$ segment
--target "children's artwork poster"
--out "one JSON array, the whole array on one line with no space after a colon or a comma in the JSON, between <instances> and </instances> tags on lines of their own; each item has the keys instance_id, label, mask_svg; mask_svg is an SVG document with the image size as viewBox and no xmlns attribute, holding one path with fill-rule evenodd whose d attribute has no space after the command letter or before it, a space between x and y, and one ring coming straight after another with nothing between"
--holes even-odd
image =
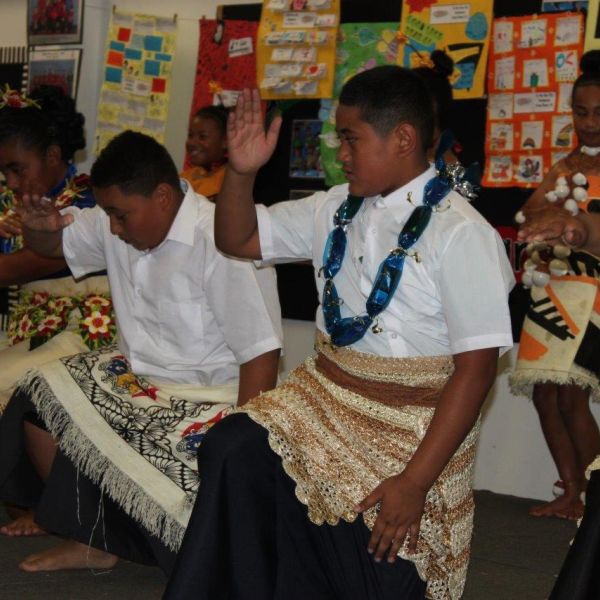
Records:
<instances>
[{"instance_id":1,"label":"children's artwork poster","mask_svg":"<svg viewBox=\"0 0 600 600\"><path fill-rule=\"evenodd\" d=\"M335 65L335 53L340 14L340 0L264 0L258 33L257 48L257 75L259 88L263 99L291 99L328 98L332 96Z\"/></svg>"},{"instance_id":2,"label":"children's artwork poster","mask_svg":"<svg viewBox=\"0 0 600 600\"><path fill-rule=\"evenodd\" d=\"M319 137L321 133L322 123L319 119L303 120L305 119L299 119L292 122L289 177L294 178L320 179L324 178L324 174L321 164Z\"/></svg>"},{"instance_id":3,"label":"children's artwork poster","mask_svg":"<svg viewBox=\"0 0 600 600\"><path fill-rule=\"evenodd\" d=\"M28 85L28 48L25 46L8 46L6 47L0 47L0 82L3 86L7 84L9 88L21 92L26 92Z\"/></svg>"},{"instance_id":4,"label":"children's artwork poster","mask_svg":"<svg viewBox=\"0 0 600 600\"><path fill-rule=\"evenodd\" d=\"M336 53L336 66L332 99L322 99L319 117L323 122L320 144L322 167L325 173L326 184L330 186L346 182L342 168L336 157L339 146L339 142L336 131L335 116L338 98L344 83L357 73L377 66L397 63L399 45L398 36L398 22L392 23L354 23L342 24L339 29Z\"/></svg>"},{"instance_id":5,"label":"children's artwork poster","mask_svg":"<svg viewBox=\"0 0 600 600\"><path fill-rule=\"evenodd\" d=\"M96 153L100 152L113 137L125 130L130 129L141 132L163 143L171 89L171 75L178 27L176 17L163 17L121 12L114 9L108 32L101 90L98 109Z\"/></svg>"},{"instance_id":6,"label":"children's artwork poster","mask_svg":"<svg viewBox=\"0 0 600 600\"><path fill-rule=\"evenodd\" d=\"M83 0L28 0L27 32L29 45L42 45L76 43L81 43L82 37Z\"/></svg>"},{"instance_id":7,"label":"children's artwork poster","mask_svg":"<svg viewBox=\"0 0 600 600\"><path fill-rule=\"evenodd\" d=\"M194 91L191 109L191 116L199 109L208 105L222 105L228 107L235 106L239 93L245 88L256 88L256 38L259 23L240 20L217 20L201 19L199 23L199 42Z\"/></svg>"},{"instance_id":8,"label":"children's artwork poster","mask_svg":"<svg viewBox=\"0 0 600 600\"><path fill-rule=\"evenodd\" d=\"M65 94L75 99L76 97L81 49L71 49L67 50L31 50L29 57L28 92L42 85L52 85L62 88Z\"/></svg>"},{"instance_id":9,"label":"children's artwork poster","mask_svg":"<svg viewBox=\"0 0 600 600\"><path fill-rule=\"evenodd\" d=\"M573 83L577 77L579 61L583 50L583 17L581 13L555 13L547 12L542 14L498 19L494 21L488 69L488 101L485 145L486 161L483 184L492 187L532 187L538 185L559 156L569 152L576 144L570 102Z\"/></svg>"},{"instance_id":10,"label":"children's artwork poster","mask_svg":"<svg viewBox=\"0 0 600 600\"><path fill-rule=\"evenodd\" d=\"M485 74L489 45L489 37L493 13L493 0L471 0L464 2L453 0L402 0L402 9L401 30L403 43L398 56L398 63L407 68L413 68L427 63L430 54L436 49L444 50L454 61L455 69L450 78L453 89L453 95L456 100L479 98L484 96Z\"/></svg>"},{"instance_id":11,"label":"children's artwork poster","mask_svg":"<svg viewBox=\"0 0 600 600\"><path fill-rule=\"evenodd\" d=\"M594 0L589 5L586 22L585 36L584 51L600 48L600 11L599 7L600 3L596 0Z\"/></svg>"}]
</instances>

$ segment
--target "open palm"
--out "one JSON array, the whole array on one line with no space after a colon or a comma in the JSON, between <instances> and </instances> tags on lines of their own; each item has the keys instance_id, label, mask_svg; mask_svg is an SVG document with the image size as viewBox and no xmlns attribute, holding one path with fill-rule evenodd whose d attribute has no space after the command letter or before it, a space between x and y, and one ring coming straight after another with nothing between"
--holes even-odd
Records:
<instances>
[{"instance_id":1,"label":"open palm","mask_svg":"<svg viewBox=\"0 0 600 600\"><path fill-rule=\"evenodd\" d=\"M264 121L261 110L260 97L258 91L245 89L240 95L235 110L229 115L227 136L228 144L228 158L230 167L241 174L253 174L269 160L275 148L282 118L276 116L265 133Z\"/></svg>"},{"instance_id":2,"label":"open palm","mask_svg":"<svg viewBox=\"0 0 600 600\"><path fill-rule=\"evenodd\" d=\"M46 198L35 195L24 194L17 208L17 212L24 227L33 231L56 232L61 230L73 222L73 216L69 214L61 215L60 211L55 207L51 201Z\"/></svg>"}]
</instances>

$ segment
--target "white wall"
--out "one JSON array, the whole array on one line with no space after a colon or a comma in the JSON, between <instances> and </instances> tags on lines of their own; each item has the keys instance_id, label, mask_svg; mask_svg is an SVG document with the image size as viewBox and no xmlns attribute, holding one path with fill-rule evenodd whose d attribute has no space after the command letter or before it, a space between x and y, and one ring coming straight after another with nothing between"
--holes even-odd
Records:
<instances>
[{"instance_id":1,"label":"white wall","mask_svg":"<svg viewBox=\"0 0 600 600\"><path fill-rule=\"evenodd\" d=\"M475 488L533 498L550 498L551 485L557 476L544 442L533 406L528 400L513 397L508 390L506 374L501 374L486 404L480 445L478 450L475 478ZM192 97L198 45L198 20L203 16L215 18L217 4L233 4L252 3L256 0L169 0L121 0L116 4L120 10L168 16L177 13L179 26L176 55L173 70L173 84L166 138L166 145L178 165L182 165L189 110ZM86 135L90 142L95 137L96 107L101 81L105 38L113 4L107 0L85 0L83 54L77 103L79 110L86 116ZM0 43L5 46L26 45L26 0L0 0ZM286 356L284 360L285 371L289 371L313 350L314 323L287 320L284 324ZM516 353L514 350L501 360L501 370L513 366ZM83 156L82 167L88 170L93 157ZM594 414L600 418L600 406L593 406Z\"/></svg>"}]
</instances>

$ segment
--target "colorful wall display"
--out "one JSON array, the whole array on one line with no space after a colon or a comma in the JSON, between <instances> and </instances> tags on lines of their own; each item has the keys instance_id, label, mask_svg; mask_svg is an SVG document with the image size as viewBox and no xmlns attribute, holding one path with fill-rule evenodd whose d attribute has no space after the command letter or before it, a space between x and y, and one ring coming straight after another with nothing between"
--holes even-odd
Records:
<instances>
[{"instance_id":1,"label":"colorful wall display","mask_svg":"<svg viewBox=\"0 0 600 600\"><path fill-rule=\"evenodd\" d=\"M230 108L235 105L238 95L243 89L256 87L256 37L259 23L239 20L216 20L202 19L199 23L200 33L194 92L191 110L192 115L200 108L209 105L222 105Z\"/></svg>"},{"instance_id":2,"label":"colorful wall display","mask_svg":"<svg viewBox=\"0 0 600 600\"><path fill-rule=\"evenodd\" d=\"M488 99L485 148L486 154L486 166L483 180L485 185L497 187L531 187L539 184L552 165L569 152L576 143L571 116L570 100L573 83L578 74L578 67L583 48L583 16L579 13L544 13L544 15L504 18L494 21L488 72Z\"/></svg>"},{"instance_id":3,"label":"colorful wall display","mask_svg":"<svg viewBox=\"0 0 600 600\"><path fill-rule=\"evenodd\" d=\"M455 0L402 0L402 18L400 27L404 42L398 57L399 64L407 68L413 68L426 62L430 53L436 49L441 49L454 59L455 71L451 78L455 99L467 99L483 97L484 92L485 74L489 45L489 36L493 13L493 0L471 0L459 3Z\"/></svg>"},{"instance_id":4,"label":"colorful wall display","mask_svg":"<svg viewBox=\"0 0 600 600\"><path fill-rule=\"evenodd\" d=\"M398 35L398 23L352 23L340 25L336 55L336 67L333 90L333 99L321 100L321 108L319 116L323 122L323 126L320 138L321 154L321 162L327 185L335 185L346 182L340 163L336 160L336 156L339 145L335 127L335 114L337 106L337 99L344 83L357 73L377 66L397 63L399 44Z\"/></svg>"},{"instance_id":5,"label":"colorful wall display","mask_svg":"<svg viewBox=\"0 0 600 600\"><path fill-rule=\"evenodd\" d=\"M600 11L599 6L600 4L597 0L590 3L589 5L586 23L585 36L585 43L584 47L585 51L600 48Z\"/></svg>"},{"instance_id":6,"label":"colorful wall display","mask_svg":"<svg viewBox=\"0 0 600 600\"><path fill-rule=\"evenodd\" d=\"M177 32L177 21L175 17L164 17L127 13L114 10L108 32L103 81L100 95L98 112L96 152L100 151L115 135L129 128L154 137L159 142L163 143L170 95L172 65L174 57Z\"/></svg>"},{"instance_id":7,"label":"colorful wall display","mask_svg":"<svg viewBox=\"0 0 600 600\"><path fill-rule=\"evenodd\" d=\"M264 0L258 34L257 68L258 83L263 99L290 99L328 98L332 96L335 64L335 50L340 11L340 0Z\"/></svg>"}]
</instances>

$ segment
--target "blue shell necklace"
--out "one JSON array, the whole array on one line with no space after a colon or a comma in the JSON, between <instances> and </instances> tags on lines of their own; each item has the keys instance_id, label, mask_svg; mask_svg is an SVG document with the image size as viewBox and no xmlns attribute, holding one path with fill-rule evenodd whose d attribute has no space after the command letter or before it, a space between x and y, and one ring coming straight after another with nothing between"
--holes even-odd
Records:
<instances>
[{"instance_id":1,"label":"blue shell necklace","mask_svg":"<svg viewBox=\"0 0 600 600\"><path fill-rule=\"evenodd\" d=\"M452 189L452 183L446 175L443 161L436 161L438 174L427 182L424 189L423 203L414 209L399 234L397 245L381 263L371 292L366 301L366 313L359 315L342 318L340 308L343 301L337 293L334 278L341 268L343 262L347 244L347 231L353 219L364 202L364 198L349 194L345 201L340 205L333 217L333 229L328 236L323 255L323 265L319 271L319 275L323 274L325 281L322 300L322 308L327 332L335 346L348 346L360 340L371 326L374 334L381 331L377 323L377 316L387 308L400 282L406 257L415 255L409 251L426 229L434 209L447 195Z\"/></svg>"}]
</instances>

